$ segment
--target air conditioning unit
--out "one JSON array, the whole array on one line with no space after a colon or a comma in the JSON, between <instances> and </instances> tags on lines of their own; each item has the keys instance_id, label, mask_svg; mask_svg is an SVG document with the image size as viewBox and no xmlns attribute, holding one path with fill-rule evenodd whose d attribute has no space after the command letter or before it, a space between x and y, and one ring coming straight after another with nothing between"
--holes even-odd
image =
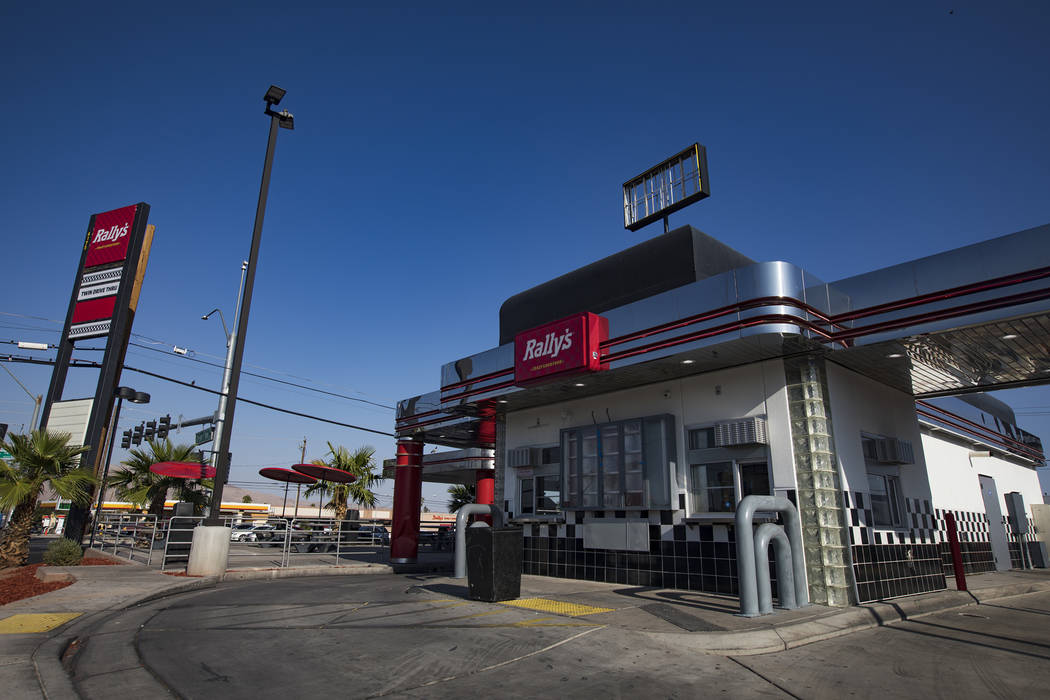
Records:
<instances>
[{"instance_id":1,"label":"air conditioning unit","mask_svg":"<svg viewBox=\"0 0 1050 700\"><path fill-rule=\"evenodd\" d=\"M716 447L727 447L768 444L767 424L765 419L758 417L754 417L735 421L716 424L714 428L714 443Z\"/></svg>"},{"instance_id":2,"label":"air conditioning unit","mask_svg":"<svg viewBox=\"0 0 1050 700\"><path fill-rule=\"evenodd\" d=\"M893 438L879 438L875 440L876 456L877 462L881 464L914 464L914 455L912 446L910 442Z\"/></svg>"},{"instance_id":3,"label":"air conditioning unit","mask_svg":"<svg viewBox=\"0 0 1050 700\"><path fill-rule=\"evenodd\" d=\"M508 463L511 468L540 466L540 449L536 448L522 447L524 448L516 448L508 451Z\"/></svg>"}]
</instances>

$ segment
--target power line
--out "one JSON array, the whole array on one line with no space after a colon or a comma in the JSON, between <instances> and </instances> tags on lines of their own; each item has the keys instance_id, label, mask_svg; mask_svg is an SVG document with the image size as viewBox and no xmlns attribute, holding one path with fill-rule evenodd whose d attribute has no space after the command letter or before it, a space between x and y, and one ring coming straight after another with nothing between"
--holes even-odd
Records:
<instances>
[{"instance_id":1,"label":"power line","mask_svg":"<svg viewBox=\"0 0 1050 700\"><path fill-rule=\"evenodd\" d=\"M306 418L339 426L391 437L396 437L393 433L382 431L345 423L268 404L252 400L242 397L238 397L238 401L288 414ZM181 385L218 395L223 393L188 382L181 381L152 372L124 365L124 369L136 372Z\"/></svg>"},{"instance_id":2,"label":"power line","mask_svg":"<svg viewBox=\"0 0 1050 700\"><path fill-rule=\"evenodd\" d=\"M242 370L241 374L264 379L269 381L348 400L360 402L387 409L394 410L395 407L363 399L320 389L257 373ZM144 349L222 369L224 369L224 365L192 357L180 355L166 350L151 347L137 343L130 343L130 345Z\"/></svg>"},{"instance_id":3,"label":"power line","mask_svg":"<svg viewBox=\"0 0 1050 700\"><path fill-rule=\"evenodd\" d=\"M392 406L364 399L284 380L258 373L242 370L242 374L293 387L325 395L366 404L389 410L395 410ZM178 354L165 349L161 349L138 343L131 342L129 345L139 348L163 354L174 359L188 360L209 366L224 369L224 365L218 363ZM103 352L105 348L86 347L77 349L83 351L94 351ZM1 343L17 345L18 341L8 340Z\"/></svg>"},{"instance_id":4,"label":"power line","mask_svg":"<svg viewBox=\"0 0 1050 700\"><path fill-rule=\"evenodd\" d=\"M392 433L341 422L256 401L242 397L238 397L238 401L264 408L296 416L357 430L392 437L397 437ZM186 382L145 370L124 365L123 369L143 374L159 379L220 396L222 392L196 385L192 382ZM14 362L21 362L35 364L53 365L55 360L47 360L9 355L4 360ZM100 363L83 360L71 360L70 366L84 368L101 368Z\"/></svg>"}]
</instances>

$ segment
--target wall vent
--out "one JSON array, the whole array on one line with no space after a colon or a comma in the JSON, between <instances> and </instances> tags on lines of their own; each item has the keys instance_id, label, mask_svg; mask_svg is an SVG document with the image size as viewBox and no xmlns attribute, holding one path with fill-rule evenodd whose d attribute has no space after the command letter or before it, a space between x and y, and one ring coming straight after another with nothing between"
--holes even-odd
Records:
<instances>
[{"instance_id":1,"label":"wall vent","mask_svg":"<svg viewBox=\"0 0 1050 700\"><path fill-rule=\"evenodd\" d=\"M875 440L876 457L877 462L883 464L914 464L914 455L912 446L910 442L894 438L879 438Z\"/></svg>"},{"instance_id":2,"label":"wall vent","mask_svg":"<svg viewBox=\"0 0 1050 700\"><path fill-rule=\"evenodd\" d=\"M715 424L714 429L714 442L716 447L727 447L768 444L767 424L765 419L758 417L753 417L730 422Z\"/></svg>"},{"instance_id":3,"label":"wall vent","mask_svg":"<svg viewBox=\"0 0 1050 700\"><path fill-rule=\"evenodd\" d=\"M513 468L540 466L540 450L536 448L523 447L513 449L508 451L508 465Z\"/></svg>"}]
</instances>

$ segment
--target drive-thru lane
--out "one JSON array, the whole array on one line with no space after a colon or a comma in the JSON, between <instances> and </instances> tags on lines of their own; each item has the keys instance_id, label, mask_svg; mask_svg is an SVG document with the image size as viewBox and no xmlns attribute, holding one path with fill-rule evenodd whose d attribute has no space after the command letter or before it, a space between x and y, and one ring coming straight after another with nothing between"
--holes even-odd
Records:
<instances>
[{"instance_id":1,"label":"drive-thru lane","mask_svg":"<svg viewBox=\"0 0 1050 700\"><path fill-rule=\"evenodd\" d=\"M811 698L872 697L1003 697L1041 694L1050 682L1050 632L1044 623L1050 613L1050 592L1035 593L931 615L774 654L731 658L698 652L689 645L704 632L652 636L635 627L631 615L646 615L644 607L591 614L585 609L556 612L463 600L461 588L435 577L375 575L229 583L144 604L112 618L92 633L73 661L77 689L87 698L156 697L163 686L186 698L307 697L333 693L343 697L534 697L546 693L618 697L788 697ZM614 594L590 601L604 605Z\"/></svg>"}]
</instances>

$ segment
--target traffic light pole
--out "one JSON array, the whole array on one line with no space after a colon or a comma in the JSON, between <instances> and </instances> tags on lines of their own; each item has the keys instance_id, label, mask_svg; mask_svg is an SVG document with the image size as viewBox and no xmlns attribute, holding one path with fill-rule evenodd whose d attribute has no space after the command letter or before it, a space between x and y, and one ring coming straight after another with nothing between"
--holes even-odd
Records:
<instances>
[{"instance_id":1,"label":"traffic light pole","mask_svg":"<svg viewBox=\"0 0 1050 700\"><path fill-rule=\"evenodd\" d=\"M99 489L99 495L95 511L95 516L92 523L91 534L89 545L89 549L93 547L95 538L102 509L104 498L115 438L114 431L117 425L123 401L123 397L118 394L117 404L113 413L107 434L108 444L105 466Z\"/></svg>"}]
</instances>

